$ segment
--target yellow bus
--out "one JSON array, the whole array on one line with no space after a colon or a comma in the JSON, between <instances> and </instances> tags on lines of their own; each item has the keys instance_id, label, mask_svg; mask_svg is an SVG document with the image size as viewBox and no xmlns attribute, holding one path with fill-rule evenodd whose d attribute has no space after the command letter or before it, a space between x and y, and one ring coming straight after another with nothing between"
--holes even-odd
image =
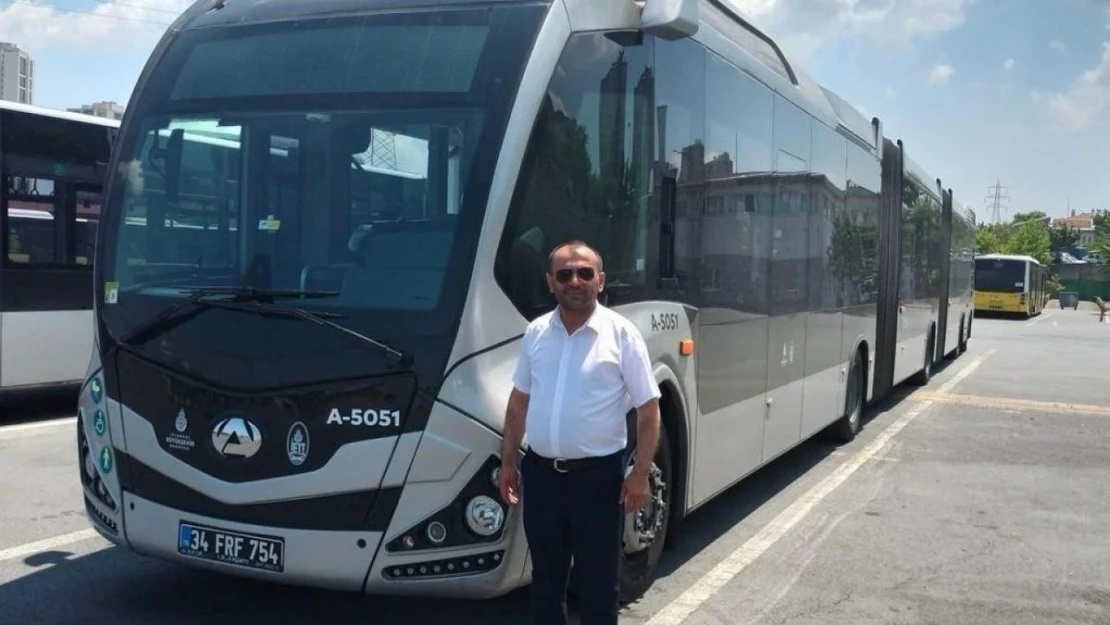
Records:
<instances>
[{"instance_id":1,"label":"yellow bus","mask_svg":"<svg viewBox=\"0 0 1110 625\"><path fill-rule=\"evenodd\" d=\"M987 254L976 257L974 276L974 308L976 313L987 312L1015 313L1030 317L1040 314L1044 310L1048 297L1046 267L1034 258L1026 255Z\"/></svg>"}]
</instances>

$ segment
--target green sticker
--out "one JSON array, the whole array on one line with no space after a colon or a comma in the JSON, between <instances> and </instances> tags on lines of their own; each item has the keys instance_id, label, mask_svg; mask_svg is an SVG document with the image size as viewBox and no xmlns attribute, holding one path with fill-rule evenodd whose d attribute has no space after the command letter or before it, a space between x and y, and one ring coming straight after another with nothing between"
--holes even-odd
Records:
<instances>
[{"instance_id":1,"label":"green sticker","mask_svg":"<svg viewBox=\"0 0 1110 625\"><path fill-rule=\"evenodd\" d=\"M281 219L273 219L273 215L269 215L266 219L261 219L259 222L259 231L276 232L281 228Z\"/></svg>"},{"instance_id":2,"label":"green sticker","mask_svg":"<svg viewBox=\"0 0 1110 625\"><path fill-rule=\"evenodd\" d=\"M98 409L94 415L94 432L99 436L103 436L106 430L106 418L103 410Z\"/></svg>"},{"instance_id":3,"label":"green sticker","mask_svg":"<svg viewBox=\"0 0 1110 625\"><path fill-rule=\"evenodd\" d=\"M91 397L94 403L99 404L102 398L103 390L101 380L97 377L95 377L91 380L89 388Z\"/></svg>"},{"instance_id":4,"label":"green sticker","mask_svg":"<svg viewBox=\"0 0 1110 625\"><path fill-rule=\"evenodd\" d=\"M104 447L99 456L99 465L102 473L107 474L111 472L113 464L113 457L109 447Z\"/></svg>"}]
</instances>

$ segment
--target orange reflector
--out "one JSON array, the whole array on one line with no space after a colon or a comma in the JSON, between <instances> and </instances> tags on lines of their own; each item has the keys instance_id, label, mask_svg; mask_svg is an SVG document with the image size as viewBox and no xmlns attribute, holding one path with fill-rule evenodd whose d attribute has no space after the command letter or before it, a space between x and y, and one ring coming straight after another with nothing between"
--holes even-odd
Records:
<instances>
[{"instance_id":1,"label":"orange reflector","mask_svg":"<svg viewBox=\"0 0 1110 625\"><path fill-rule=\"evenodd\" d=\"M684 356L688 356L692 354L694 350L694 343L692 339L684 339L680 341L680 354Z\"/></svg>"}]
</instances>

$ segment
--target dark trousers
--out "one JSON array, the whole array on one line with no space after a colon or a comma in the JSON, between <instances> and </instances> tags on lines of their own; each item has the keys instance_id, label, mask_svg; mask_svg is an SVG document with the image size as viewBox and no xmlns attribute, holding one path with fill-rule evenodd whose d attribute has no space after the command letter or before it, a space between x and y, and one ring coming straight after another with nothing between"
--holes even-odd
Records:
<instances>
[{"instance_id":1,"label":"dark trousers","mask_svg":"<svg viewBox=\"0 0 1110 625\"><path fill-rule=\"evenodd\" d=\"M586 466L561 473L547 461L528 452L521 463L523 522L532 558L531 609L532 625L563 625L567 624L566 595L572 556L581 608L581 625L616 625L618 621L618 584L624 516L620 495L625 473L625 455L620 453L598 459Z\"/></svg>"}]
</instances>

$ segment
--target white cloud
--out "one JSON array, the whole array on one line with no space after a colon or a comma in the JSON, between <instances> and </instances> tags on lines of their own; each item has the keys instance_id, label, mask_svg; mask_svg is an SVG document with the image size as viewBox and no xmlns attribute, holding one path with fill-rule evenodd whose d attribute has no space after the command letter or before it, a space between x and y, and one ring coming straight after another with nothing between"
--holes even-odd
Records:
<instances>
[{"instance_id":1,"label":"white cloud","mask_svg":"<svg viewBox=\"0 0 1110 625\"><path fill-rule=\"evenodd\" d=\"M886 91L885 89L885 94L888 99L894 99L897 95L897 91L891 86L887 86Z\"/></svg>"},{"instance_id":2,"label":"white cloud","mask_svg":"<svg viewBox=\"0 0 1110 625\"><path fill-rule=\"evenodd\" d=\"M796 55L807 56L827 41L841 37L850 38L862 36L875 38L887 47L910 45L918 39L930 38L960 27L966 19L966 7L974 0L725 0L753 17L759 25L783 40L784 47Z\"/></svg>"},{"instance_id":3,"label":"white cloud","mask_svg":"<svg viewBox=\"0 0 1110 625\"><path fill-rule=\"evenodd\" d=\"M1058 40L1053 40L1049 43L1049 47L1053 50L1061 53L1066 51L1066 45L1062 41Z\"/></svg>"},{"instance_id":4,"label":"white cloud","mask_svg":"<svg viewBox=\"0 0 1110 625\"><path fill-rule=\"evenodd\" d=\"M955 69L950 64L944 63L936 63L931 69L928 74L928 82L931 84L945 84L950 81L951 76L955 73Z\"/></svg>"},{"instance_id":5,"label":"white cloud","mask_svg":"<svg viewBox=\"0 0 1110 625\"><path fill-rule=\"evenodd\" d=\"M1013 69L1017 62L1012 58L1008 58L1004 63L1005 70L1009 71Z\"/></svg>"},{"instance_id":6,"label":"white cloud","mask_svg":"<svg viewBox=\"0 0 1110 625\"><path fill-rule=\"evenodd\" d=\"M118 3L114 0L106 0L85 11L59 9L25 0L18 0L0 10L0 40L12 42L33 52L49 49L70 48L92 53L98 48L135 46L148 48L184 10L191 4L191 0L128 0Z\"/></svg>"},{"instance_id":7,"label":"white cloud","mask_svg":"<svg viewBox=\"0 0 1110 625\"><path fill-rule=\"evenodd\" d=\"M1083 130L1097 123L1110 105L1110 42L1105 42L1101 57L1096 66L1082 73L1073 83L1072 87L1066 92L1054 94L1047 98L1048 106L1059 122L1071 130Z\"/></svg>"}]
</instances>

